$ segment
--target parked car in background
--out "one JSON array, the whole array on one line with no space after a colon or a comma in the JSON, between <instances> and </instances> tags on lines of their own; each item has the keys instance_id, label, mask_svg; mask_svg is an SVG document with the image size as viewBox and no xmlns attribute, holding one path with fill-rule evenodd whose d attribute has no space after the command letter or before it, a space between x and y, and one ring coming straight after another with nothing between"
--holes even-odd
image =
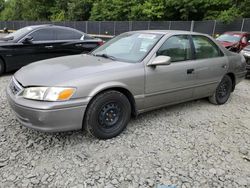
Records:
<instances>
[{"instance_id":1,"label":"parked car in background","mask_svg":"<svg viewBox=\"0 0 250 188\"><path fill-rule=\"evenodd\" d=\"M235 31L237 32L226 32L221 35L217 38L215 39L218 41L226 48L231 51L235 52L239 52L245 47L248 45L250 45L250 33L246 32L239 32Z\"/></svg>"},{"instance_id":2,"label":"parked car in background","mask_svg":"<svg viewBox=\"0 0 250 188\"><path fill-rule=\"evenodd\" d=\"M24 67L15 73L7 89L7 98L18 119L24 126L42 131L67 131L85 128L91 134L102 139L111 138L121 133L129 122L130 116L165 106L196 99L208 97L211 103L220 105L226 103L236 85L246 76L245 59L241 54L232 53L216 43L214 39L207 35L183 31L149 31L135 31L122 34L107 42L89 54L70 56L41 61Z\"/></svg>"},{"instance_id":3,"label":"parked car in background","mask_svg":"<svg viewBox=\"0 0 250 188\"><path fill-rule=\"evenodd\" d=\"M250 45L246 46L241 52L241 54L245 57L247 65L246 67L247 71L246 78L250 75Z\"/></svg>"},{"instance_id":4,"label":"parked car in background","mask_svg":"<svg viewBox=\"0 0 250 188\"><path fill-rule=\"evenodd\" d=\"M0 39L0 75L6 72L19 69L23 66L35 61L57 57L62 56L84 53L85 52L89 52L104 42L100 39L96 39L82 32L72 28L52 25L37 25L35 26L31 26L25 27Z\"/></svg>"}]
</instances>

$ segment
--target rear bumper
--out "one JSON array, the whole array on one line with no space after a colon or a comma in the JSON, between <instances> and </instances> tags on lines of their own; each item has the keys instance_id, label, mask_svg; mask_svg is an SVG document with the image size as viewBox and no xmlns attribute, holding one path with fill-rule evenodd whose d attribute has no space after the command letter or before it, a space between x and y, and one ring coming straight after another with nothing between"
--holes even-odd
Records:
<instances>
[{"instance_id":1,"label":"rear bumper","mask_svg":"<svg viewBox=\"0 0 250 188\"><path fill-rule=\"evenodd\" d=\"M77 105L74 101L74 106L71 105L67 108L64 101L60 104L57 104L56 109L51 108L49 109L44 109L44 103L36 101L38 104L41 103L41 109L38 108L34 108L34 105L29 105L29 100L27 100L27 105L25 106L21 105L18 98L10 91L9 87L7 87L7 97L8 101L16 116L18 120L23 126L37 130L45 132L58 132L76 130L82 129L83 120L84 114L86 107L87 106L80 102ZM38 107L40 105L35 106Z\"/></svg>"}]
</instances>

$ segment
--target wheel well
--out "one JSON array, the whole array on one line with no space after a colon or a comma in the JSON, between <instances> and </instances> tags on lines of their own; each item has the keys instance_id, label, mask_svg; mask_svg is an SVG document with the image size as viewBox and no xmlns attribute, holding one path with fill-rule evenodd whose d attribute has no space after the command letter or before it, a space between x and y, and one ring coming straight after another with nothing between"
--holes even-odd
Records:
<instances>
[{"instance_id":1,"label":"wheel well","mask_svg":"<svg viewBox=\"0 0 250 188\"><path fill-rule=\"evenodd\" d=\"M124 94L128 99L131 105L131 109L132 107L131 111L133 116L136 117L137 115L137 110L135 101L133 96L131 92L128 90L124 88L118 87L112 87L114 88L109 88L101 91L96 94L95 95L91 100L89 103L90 105L90 103L93 99L96 96L104 92L112 90L120 92Z\"/></svg>"},{"instance_id":2,"label":"wheel well","mask_svg":"<svg viewBox=\"0 0 250 188\"><path fill-rule=\"evenodd\" d=\"M227 75L231 78L233 86L232 89L232 93L234 91L236 83L235 76L233 73L228 73Z\"/></svg>"}]
</instances>

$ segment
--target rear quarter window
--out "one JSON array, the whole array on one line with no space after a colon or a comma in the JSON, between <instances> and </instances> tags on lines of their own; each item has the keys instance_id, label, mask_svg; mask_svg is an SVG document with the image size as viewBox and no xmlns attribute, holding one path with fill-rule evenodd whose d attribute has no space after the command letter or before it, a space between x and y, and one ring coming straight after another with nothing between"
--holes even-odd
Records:
<instances>
[{"instance_id":1,"label":"rear quarter window","mask_svg":"<svg viewBox=\"0 0 250 188\"><path fill-rule=\"evenodd\" d=\"M74 30L66 29L56 28L58 29L54 29L55 35L56 36L55 40L80 40L83 35L84 34L82 34L79 32Z\"/></svg>"}]
</instances>

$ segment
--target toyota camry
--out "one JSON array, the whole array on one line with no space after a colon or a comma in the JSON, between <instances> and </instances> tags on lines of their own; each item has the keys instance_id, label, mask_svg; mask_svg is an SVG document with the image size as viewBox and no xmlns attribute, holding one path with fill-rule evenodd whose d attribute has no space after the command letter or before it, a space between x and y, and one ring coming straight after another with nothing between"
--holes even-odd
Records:
<instances>
[{"instance_id":1,"label":"toyota camry","mask_svg":"<svg viewBox=\"0 0 250 188\"><path fill-rule=\"evenodd\" d=\"M56 58L37 62L24 67L14 74L7 88L8 100L18 119L24 126L41 131L52 132L76 130L84 128L92 135L101 139L108 139L119 135L125 128L131 117L147 111L166 106L201 98L208 98L211 103L218 105L226 103L238 83L246 76L246 64L245 59L242 55L228 51L209 36L204 34L182 31L148 31L129 32L119 35L90 53Z\"/></svg>"}]
</instances>

